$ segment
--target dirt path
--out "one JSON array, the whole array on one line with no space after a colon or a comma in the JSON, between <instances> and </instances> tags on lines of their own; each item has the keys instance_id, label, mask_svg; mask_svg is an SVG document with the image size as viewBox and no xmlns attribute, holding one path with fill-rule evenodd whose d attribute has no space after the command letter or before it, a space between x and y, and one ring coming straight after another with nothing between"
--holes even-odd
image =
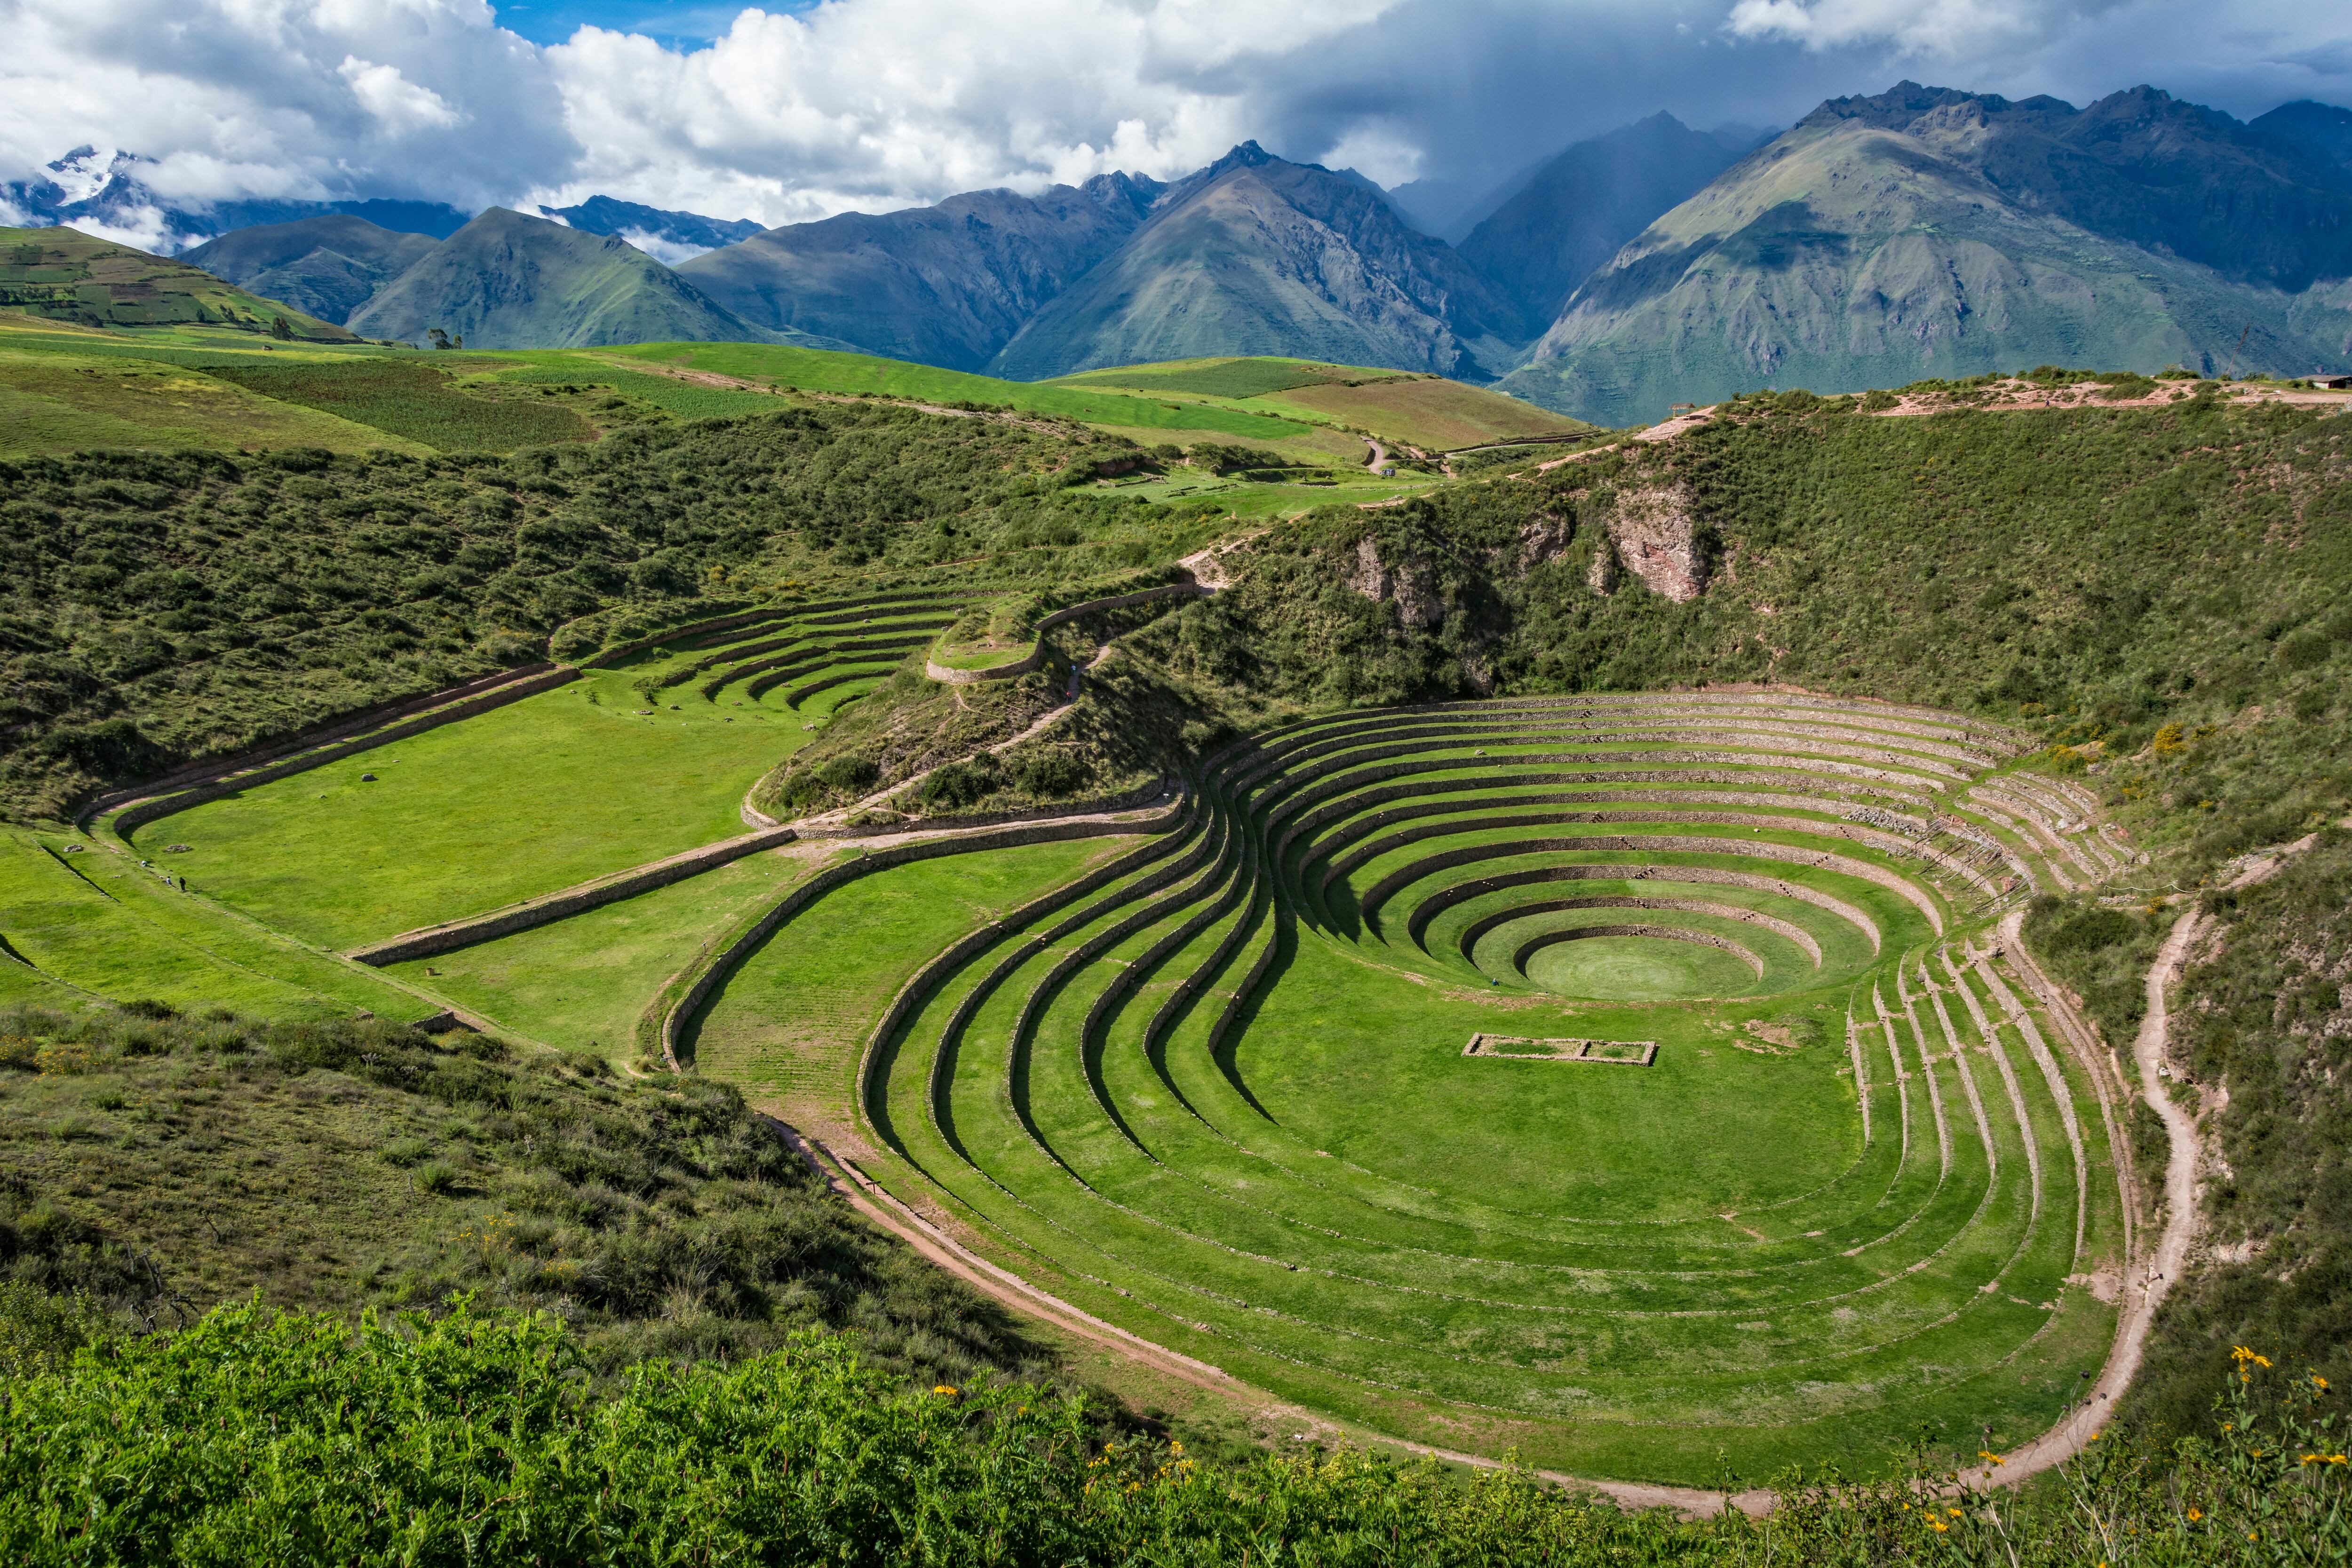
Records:
<instances>
[{"instance_id":1,"label":"dirt path","mask_svg":"<svg viewBox=\"0 0 2352 1568\"><path fill-rule=\"evenodd\" d=\"M1231 579L1223 561L1225 555L1244 546L1267 532L1268 529L1262 527L1245 532L1231 540L1216 543L1180 560L1177 565L1191 574L1199 586L1213 592L1231 585Z\"/></svg>"},{"instance_id":2,"label":"dirt path","mask_svg":"<svg viewBox=\"0 0 2352 1568\"><path fill-rule=\"evenodd\" d=\"M1225 1393L1239 1392L1243 1387L1219 1368L1142 1339L1055 1297L974 1253L876 1184L847 1159L782 1121L771 1118L788 1143L817 1171L830 1187L866 1218L903 1240L925 1258L994 1299L1103 1347L1110 1349L1188 1383Z\"/></svg>"},{"instance_id":3,"label":"dirt path","mask_svg":"<svg viewBox=\"0 0 2352 1568\"><path fill-rule=\"evenodd\" d=\"M2147 1339L2158 1310L2185 1269L2197 1230L2195 1180L2198 1143L2193 1117L2158 1087L2168 1041L2168 991L2206 925L2203 915L2192 910L2175 924L2145 977L2147 1009L2132 1049L2148 1102L2165 1122L2168 1146L2164 1225L2145 1257L2129 1261L2116 1336L2105 1363L2080 1404L2045 1433L2003 1456L1999 1465L1969 1472L1963 1484L1975 1490L2016 1484L2075 1458L2109 1420L2141 1364ZM1996 931L2004 951L2021 954L2022 910L2011 910Z\"/></svg>"},{"instance_id":4,"label":"dirt path","mask_svg":"<svg viewBox=\"0 0 2352 1568\"><path fill-rule=\"evenodd\" d=\"M1368 459L1364 466L1368 471L1377 474L1388 462L1388 453L1382 445L1377 440L1366 437L1369 452Z\"/></svg>"},{"instance_id":5,"label":"dirt path","mask_svg":"<svg viewBox=\"0 0 2352 1568\"><path fill-rule=\"evenodd\" d=\"M2112 1415L2114 1405L2137 1371L2156 1310L2186 1266L2196 1234L2195 1175L2197 1146L2194 1121L2177 1103L2149 1096L2165 1121L2170 1146L2165 1224L2153 1250L2126 1283L2126 1303L2108 1360L2087 1396L2054 1426L1961 1480L1962 1487L1979 1490L2014 1485L2076 1457ZM996 1300L1172 1375L1276 1406L1280 1402L1216 1369L1086 1314L970 1251L872 1184L850 1164L826 1153L870 1191L851 1190L827 1174L859 1212ZM1686 1517L1712 1517L1728 1506L1759 1518L1777 1507L1777 1494L1760 1488L1735 1494L1677 1486L1604 1480L1539 1469L1538 1477L1571 1489L1601 1493L1629 1510L1666 1509ZM2208 922L2192 910L2167 939L2147 977L2148 1015L2134 1047L2144 1082L2156 1083L2168 1037L2167 994ZM1499 1468L1497 1459L1371 1434L1355 1434L1364 1440L1461 1465ZM1997 928L2001 945L2026 963L2020 942L2023 911L2012 910ZM2284 854L2257 862L2230 886L2244 886L2275 873ZM2053 1009L2066 1005L2054 993L2030 985Z\"/></svg>"},{"instance_id":6,"label":"dirt path","mask_svg":"<svg viewBox=\"0 0 2352 1568\"><path fill-rule=\"evenodd\" d=\"M1327 1429L1329 1425L1310 1412L1241 1382L1218 1367L1143 1339L1054 1296L973 1252L876 1184L851 1162L814 1137L770 1117L787 1142L861 1215L907 1243L916 1253L995 1300L1171 1377L1258 1407L1261 1412ZM1666 1508L1689 1517L1713 1516L1728 1501L1752 1515L1768 1511L1775 1500L1761 1489L1734 1496L1691 1488L1586 1479L1554 1471L1538 1471L1543 1479L1573 1489L1603 1493L1628 1510ZM1367 1433L1349 1435L1414 1455L1481 1468L1501 1468L1503 1461Z\"/></svg>"}]
</instances>

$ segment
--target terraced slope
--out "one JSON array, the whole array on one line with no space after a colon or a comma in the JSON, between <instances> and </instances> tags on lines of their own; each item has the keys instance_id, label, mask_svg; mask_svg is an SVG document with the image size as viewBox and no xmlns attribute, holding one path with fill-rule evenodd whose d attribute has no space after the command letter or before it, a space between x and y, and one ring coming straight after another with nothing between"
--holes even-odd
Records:
<instances>
[{"instance_id":1,"label":"terraced slope","mask_svg":"<svg viewBox=\"0 0 2352 1568\"><path fill-rule=\"evenodd\" d=\"M190 770L157 789L102 799L89 844L140 858L235 912L310 943L365 953L400 933L478 917L733 839L750 827L741 805L753 783L950 622L960 599L950 591L916 589L790 602L736 615L566 668L494 678L249 757L242 766ZM556 777L593 782L592 789L551 791ZM527 1034L541 1020L529 1011L508 1021ZM689 923L719 917L698 904L680 916Z\"/></svg>"},{"instance_id":2,"label":"terraced slope","mask_svg":"<svg viewBox=\"0 0 2352 1568\"><path fill-rule=\"evenodd\" d=\"M1936 711L1802 698L1697 695L1504 701L1347 715L1256 737L1207 764L1181 826L996 920L907 977L859 1068L859 1163L900 1198L1061 1299L1148 1339L1320 1409L1406 1436L1602 1475L1701 1483L1793 1460L1883 1458L1919 1433L1960 1452L2019 1443L2049 1425L2109 1347L2125 1224L2100 1064L2076 1058L1989 939L1991 918L2033 890L2089 882L2119 858L2071 790L2006 769L2019 747L2005 732ZM783 959L755 953L714 1016L794 993Z\"/></svg>"}]
</instances>

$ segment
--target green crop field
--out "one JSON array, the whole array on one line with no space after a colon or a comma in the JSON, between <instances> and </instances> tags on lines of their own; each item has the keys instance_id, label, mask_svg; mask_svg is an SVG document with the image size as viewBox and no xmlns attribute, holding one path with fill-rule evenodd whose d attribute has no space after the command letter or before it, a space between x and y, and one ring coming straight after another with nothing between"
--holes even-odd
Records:
<instances>
[{"instance_id":1,"label":"green crop field","mask_svg":"<svg viewBox=\"0 0 2352 1568\"><path fill-rule=\"evenodd\" d=\"M440 450L511 450L519 447L588 439L593 428L571 410L538 399L516 397L496 400L457 392L439 366L412 358L219 364L206 367L215 376L281 402L317 409Z\"/></svg>"},{"instance_id":2,"label":"green crop field","mask_svg":"<svg viewBox=\"0 0 2352 1568\"><path fill-rule=\"evenodd\" d=\"M232 376L218 376L165 363L70 353L10 352L11 336L0 333L0 458L101 446L141 450L310 446L344 453L381 447L416 452L419 445L331 407L312 407L270 399Z\"/></svg>"},{"instance_id":3,"label":"green crop field","mask_svg":"<svg viewBox=\"0 0 2352 1568\"><path fill-rule=\"evenodd\" d=\"M1272 442L1308 434L1308 426L1295 420L1185 403L1169 404L1139 397L1077 390L1061 384L1013 382L869 356L762 344L671 343L636 345L599 353L672 364L688 369L815 392L860 394L1000 405L1097 425L1205 433Z\"/></svg>"}]
</instances>

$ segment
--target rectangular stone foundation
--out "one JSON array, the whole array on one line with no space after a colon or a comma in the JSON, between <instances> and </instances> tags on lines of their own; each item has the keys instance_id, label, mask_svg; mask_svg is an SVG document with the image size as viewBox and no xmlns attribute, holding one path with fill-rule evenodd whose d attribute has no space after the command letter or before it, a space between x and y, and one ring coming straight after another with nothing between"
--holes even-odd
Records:
<instances>
[{"instance_id":1,"label":"rectangular stone foundation","mask_svg":"<svg viewBox=\"0 0 2352 1568\"><path fill-rule=\"evenodd\" d=\"M1648 1066L1654 1062L1658 1045L1654 1041L1611 1041L1578 1038L1539 1038L1478 1034L1474 1034L1462 1054L1465 1056L1546 1061L1577 1061L1620 1065ZM1542 1047L1532 1049L1514 1049L1509 1047Z\"/></svg>"}]
</instances>

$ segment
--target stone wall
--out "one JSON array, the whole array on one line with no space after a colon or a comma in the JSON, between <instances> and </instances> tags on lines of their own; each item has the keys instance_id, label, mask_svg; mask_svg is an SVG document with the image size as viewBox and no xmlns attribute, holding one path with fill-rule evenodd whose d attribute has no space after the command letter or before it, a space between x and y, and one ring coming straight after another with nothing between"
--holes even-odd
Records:
<instances>
[{"instance_id":1,"label":"stone wall","mask_svg":"<svg viewBox=\"0 0 2352 1568\"><path fill-rule=\"evenodd\" d=\"M794 841L799 836L792 826L780 826L730 838L601 879L475 917L409 931L351 952L347 957L375 967L452 951L530 929L667 885L751 854Z\"/></svg>"},{"instance_id":2,"label":"stone wall","mask_svg":"<svg viewBox=\"0 0 2352 1568\"><path fill-rule=\"evenodd\" d=\"M501 669L457 685L362 709L237 752L193 761L136 784L100 794L84 804L76 816L79 824L123 804L220 776L373 728L378 724L553 669L551 662L541 661Z\"/></svg>"},{"instance_id":3,"label":"stone wall","mask_svg":"<svg viewBox=\"0 0 2352 1568\"><path fill-rule=\"evenodd\" d=\"M664 1059L676 1070L682 1063L677 1049L679 1035L736 966L781 926L826 892L874 871L949 855L1087 837L1164 831L1181 814L1181 802L1151 818L1124 822L1105 818L1053 821L1004 827L994 831L889 846L819 872L795 887L713 959L661 1022L659 1036Z\"/></svg>"},{"instance_id":4,"label":"stone wall","mask_svg":"<svg viewBox=\"0 0 2352 1568\"><path fill-rule=\"evenodd\" d=\"M189 807L257 785L291 775L501 707L528 696L565 684L580 677L580 669L560 666L457 703L320 751L304 752L280 763L226 776L200 786L134 805L121 813L113 824L117 836L125 837L142 826Z\"/></svg>"}]
</instances>

